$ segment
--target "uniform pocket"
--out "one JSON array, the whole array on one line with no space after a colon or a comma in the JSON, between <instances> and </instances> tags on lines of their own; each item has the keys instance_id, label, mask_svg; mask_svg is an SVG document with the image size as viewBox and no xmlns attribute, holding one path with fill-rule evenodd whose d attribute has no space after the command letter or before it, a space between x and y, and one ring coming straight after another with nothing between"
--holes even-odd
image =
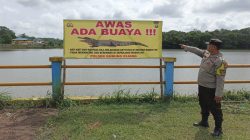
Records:
<instances>
[{"instance_id":1,"label":"uniform pocket","mask_svg":"<svg viewBox=\"0 0 250 140\"><path fill-rule=\"evenodd\" d=\"M200 66L200 67L206 71L207 72L212 73L213 69L213 62L210 62L212 61L206 58L203 58L202 62Z\"/></svg>"}]
</instances>

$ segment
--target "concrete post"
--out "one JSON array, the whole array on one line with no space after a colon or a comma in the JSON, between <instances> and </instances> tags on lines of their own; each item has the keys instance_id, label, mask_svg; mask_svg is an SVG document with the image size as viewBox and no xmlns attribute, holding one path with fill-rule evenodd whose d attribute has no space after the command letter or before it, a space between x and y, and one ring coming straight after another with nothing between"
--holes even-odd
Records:
<instances>
[{"instance_id":1,"label":"concrete post","mask_svg":"<svg viewBox=\"0 0 250 140\"><path fill-rule=\"evenodd\" d=\"M62 93L61 74L61 69L63 58L64 57L50 57L49 59L51 63L52 73L52 97L53 101L58 102L62 101L64 97L63 97Z\"/></svg>"},{"instance_id":2,"label":"concrete post","mask_svg":"<svg viewBox=\"0 0 250 140\"><path fill-rule=\"evenodd\" d=\"M164 58L165 66L165 84L164 97L171 97L173 96L173 92L175 91L173 91L174 77L174 62L176 62L176 58L168 57L166 58Z\"/></svg>"}]
</instances>

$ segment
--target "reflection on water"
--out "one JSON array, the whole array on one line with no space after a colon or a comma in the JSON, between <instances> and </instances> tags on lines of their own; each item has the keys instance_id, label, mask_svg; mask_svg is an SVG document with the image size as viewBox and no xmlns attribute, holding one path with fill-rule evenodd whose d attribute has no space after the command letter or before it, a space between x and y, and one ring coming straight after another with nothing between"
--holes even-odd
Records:
<instances>
[{"instance_id":1,"label":"reflection on water","mask_svg":"<svg viewBox=\"0 0 250 140\"><path fill-rule=\"evenodd\" d=\"M159 69L119 69L67 69L66 81L81 81L85 82L104 81L159 81ZM57 49L49 49L44 50L40 49L34 49L30 50L6 51L0 51L0 65L46 65L50 64L49 57L56 56L63 56L63 50ZM76 95L80 96L85 95L94 96L112 92L116 90L123 89L130 90L131 93L139 93L148 92L153 89L160 94L160 85L99 85L97 86L93 85L87 86L65 86L65 95ZM9 82L47 82L51 81L51 69L0 69L0 83ZM67 59L67 64L71 64L116 65L159 65L159 59ZM37 86L35 87L29 86L27 87L0 87L0 92L9 92L14 97L41 97L52 91L50 86ZM165 57L176 57L177 61L174 65L184 65L199 64L201 59L197 56L181 50L164 50L163 55ZM250 51L223 51L225 58L229 64L250 64ZM175 81L193 80L197 80L198 69L176 69L174 75ZM250 72L248 68L242 68L240 69L228 69L226 79L231 80L249 80ZM197 85L175 85L174 89L176 93L183 94L195 94L197 91ZM250 90L250 87L245 84L227 84L224 88L229 90L236 89L236 90L243 89Z\"/></svg>"}]
</instances>

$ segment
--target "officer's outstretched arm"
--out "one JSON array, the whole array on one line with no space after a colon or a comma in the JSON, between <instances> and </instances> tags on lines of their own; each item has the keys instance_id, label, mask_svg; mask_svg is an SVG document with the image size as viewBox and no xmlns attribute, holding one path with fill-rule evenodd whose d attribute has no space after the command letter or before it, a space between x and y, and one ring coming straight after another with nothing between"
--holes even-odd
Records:
<instances>
[{"instance_id":1,"label":"officer's outstretched arm","mask_svg":"<svg viewBox=\"0 0 250 140\"><path fill-rule=\"evenodd\" d=\"M180 44L180 47L186 51L188 51L197 55L201 57L203 57L205 52L205 50L202 50L198 48L189 46L182 44Z\"/></svg>"}]
</instances>

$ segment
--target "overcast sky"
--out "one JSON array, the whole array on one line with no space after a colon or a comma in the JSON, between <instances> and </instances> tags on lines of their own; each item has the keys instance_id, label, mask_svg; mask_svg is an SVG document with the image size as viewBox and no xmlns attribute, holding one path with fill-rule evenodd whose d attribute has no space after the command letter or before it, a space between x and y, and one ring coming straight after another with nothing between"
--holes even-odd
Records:
<instances>
[{"instance_id":1,"label":"overcast sky","mask_svg":"<svg viewBox=\"0 0 250 140\"><path fill-rule=\"evenodd\" d=\"M217 29L227 29L231 30L236 29L240 29L250 27L250 0L0 0L0 26L5 26L11 29L18 35L24 33L30 36L41 37L46 37L63 38L63 19L80 19L85 20L89 19L96 20L159 20L163 21L163 31L177 30L180 31L190 31L195 29L203 31L211 31Z\"/></svg>"}]
</instances>

